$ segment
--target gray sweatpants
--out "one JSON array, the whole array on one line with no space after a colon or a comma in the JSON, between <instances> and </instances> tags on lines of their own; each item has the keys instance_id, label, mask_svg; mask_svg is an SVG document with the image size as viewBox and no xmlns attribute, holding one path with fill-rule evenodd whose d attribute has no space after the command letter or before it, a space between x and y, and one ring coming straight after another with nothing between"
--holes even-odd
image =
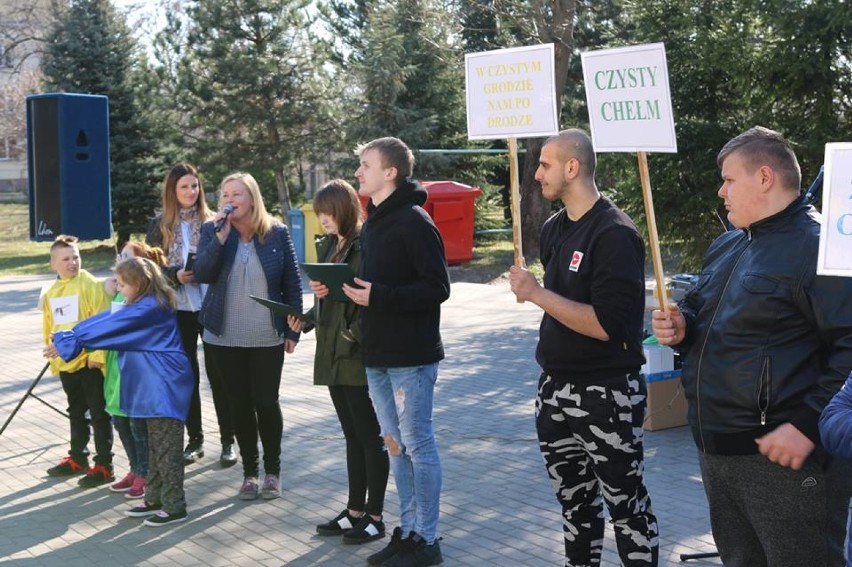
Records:
<instances>
[{"instance_id":1,"label":"gray sweatpants","mask_svg":"<svg viewBox=\"0 0 852 567\"><path fill-rule=\"evenodd\" d=\"M810 457L798 472L773 463L763 455L729 456L711 455L698 451L705 490L709 503L711 524L714 538L723 563L727 567L845 567L844 548L850 499L852 495L852 462L833 458L825 469Z\"/></svg>"}]
</instances>

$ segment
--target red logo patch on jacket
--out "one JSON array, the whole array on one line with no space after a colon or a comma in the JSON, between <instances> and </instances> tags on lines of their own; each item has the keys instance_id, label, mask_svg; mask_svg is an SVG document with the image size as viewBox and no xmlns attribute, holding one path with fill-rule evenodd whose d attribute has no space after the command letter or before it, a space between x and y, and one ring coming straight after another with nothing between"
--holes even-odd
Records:
<instances>
[{"instance_id":1,"label":"red logo patch on jacket","mask_svg":"<svg viewBox=\"0 0 852 567\"><path fill-rule=\"evenodd\" d=\"M572 257L569 267L570 271L578 272L581 263L584 255L581 251L574 251Z\"/></svg>"}]
</instances>

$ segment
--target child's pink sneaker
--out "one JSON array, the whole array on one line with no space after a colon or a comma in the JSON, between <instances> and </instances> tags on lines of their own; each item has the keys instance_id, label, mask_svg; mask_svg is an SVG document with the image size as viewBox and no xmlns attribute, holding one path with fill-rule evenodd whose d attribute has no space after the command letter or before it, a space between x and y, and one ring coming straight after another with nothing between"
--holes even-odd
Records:
<instances>
[{"instance_id":1,"label":"child's pink sneaker","mask_svg":"<svg viewBox=\"0 0 852 567\"><path fill-rule=\"evenodd\" d=\"M109 489L114 492L125 492L129 490L133 485L134 481L136 477L133 472L129 472L120 480L110 485Z\"/></svg>"},{"instance_id":2,"label":"child's pink sneaker","mask_svg":"<svg viewBox=\"0 0 852 567\"><path fill-rule=\"evenodd\" d=\"M145 486L146 482L145 478L139 476L135 476L131 487L125 494L125 498L130 499L136 499L143 498L145 493Z\"/></svg>"}]
</instances>

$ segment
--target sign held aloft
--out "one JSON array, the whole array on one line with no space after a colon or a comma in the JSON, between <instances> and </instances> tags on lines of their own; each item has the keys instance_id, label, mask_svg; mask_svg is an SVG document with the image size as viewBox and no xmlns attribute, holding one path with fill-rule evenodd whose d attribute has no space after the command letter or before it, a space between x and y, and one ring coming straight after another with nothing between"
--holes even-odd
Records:
<instances>
[{"instance_id":1,"label":"sign held aloft","mask_svg":"<svg viewBox=\"0 0 852 567\"><path fill-rule=\"evenodd\" d=\"M551 43L533 46L465 54L466 101L468 136L470 140L506 139L509 155L509 172L515 265L523 264L517 148L517 138L549 136L559 133L555 86L554 47Z\"/></svg>"},{"instance_id":2,"label":"sign held aloft","mask_svg":"<svg viewBox=\"0 0 852 567\"><path fill-rule=\"evenodd\" d=\"M547 44L526 47L504 49L465 55L467 122L469 139L496 139L549 136L559 132L556 104L554 58L554 44Z\"/></svg>"},{"instance_id":3,"label":"sign held aloft","mask_svg":"<svg viewBox=\"0 0 852 567\"><path fill-rule=\"evenodd\" d=\"M822 219L817 267L817 274L833 276L852 276L852 143L827 143L825 149L825 169L823 190Z\"/></svg>"},{"instance_id":4,"label":"sign held aloft","mask_svg":"<svg viewBox=\"0 0 852 567\"><path fill-rule=\"evenodd\" d=\"M677 148L665 50L663 43L656 43L622 48L585 52L581 56L593 145L596 152L637 152L637 156L648 230L649 242L656 282L656 296L661 310L666 310L665 280L652 196L649 170L646 152L660 152L677 153Z\"/></svg>"},{"instance_id":5,"label":"sign held aloft","mask_svg":"<svg viewBox=\"0 0 852 567\"><path fill-rule=\"evenodd\" d=\"M581 54L586 95L588 105L593 144L596 152L632 152L637 151L676 153L677 148L665 49L664 44L656 43L629 47L586 52Z\"/></svg>"}]
</instances>

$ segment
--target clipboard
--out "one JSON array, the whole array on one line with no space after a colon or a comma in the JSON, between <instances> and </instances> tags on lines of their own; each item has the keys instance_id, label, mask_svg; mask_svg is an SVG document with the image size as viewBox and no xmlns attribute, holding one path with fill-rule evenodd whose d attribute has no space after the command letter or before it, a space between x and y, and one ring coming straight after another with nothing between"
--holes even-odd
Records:
<instances>
[{"instance_id":1,"label":"clipboard","mask_svg":"<svg viewBox=\"0 0 852 567\"><path fill-rule=\"evenodd\" d=\"M352 302L343 292L342 285L345 283L353 287L361 288L354 283L355 274L348 264L340 263L302 263L300 266L311 280L320 281L328 287L329 291L328 299L341 302Z\"/></svg>"},{"instance_id":2,"label":"clipboard","mask_svg":"<svg viewBox=\"0 0 852 567\"><path fill-rule=\"evenodd\" d=\"M263 298L251 295L249 297L276 313L286 316L292 315L305 322L316 326L316 322L305 313L303 313L298 309L286 304Z\"/></svg>"}]
</instances>

